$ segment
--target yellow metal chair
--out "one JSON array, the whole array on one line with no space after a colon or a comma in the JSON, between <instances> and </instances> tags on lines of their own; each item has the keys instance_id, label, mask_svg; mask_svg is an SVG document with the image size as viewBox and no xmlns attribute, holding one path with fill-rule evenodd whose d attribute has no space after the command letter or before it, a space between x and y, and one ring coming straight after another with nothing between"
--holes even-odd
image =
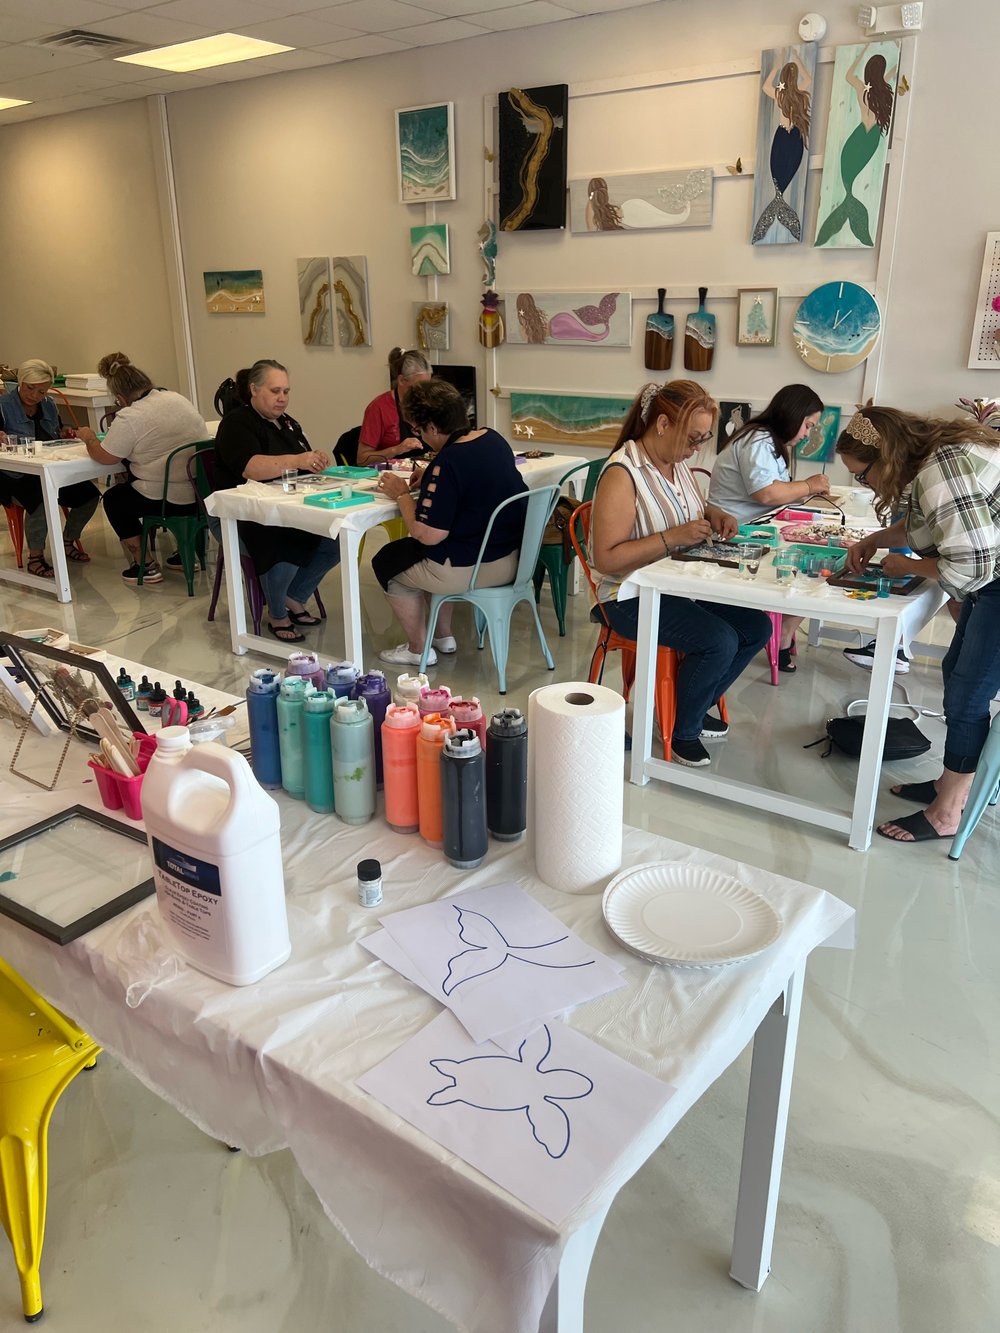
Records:
<instances>
[{"instance_id":1,"label":"yellow metal chair","mask_svg":"<svg viewBox=\"0 0 1000 1333\"><path fill-rule=\"evenodd\" d=\"M408 531L405 521L400 517L392 519L388 519L379 525L387 532L389 541L400 540L408 535ZM359 562L363 556L365 543L365 536L363 536L359 545Z\"/></svg>"},{"instance_id":2,"label":"yellow metal chair","mask_svg":"<svg viewBox=\"0 0 1000 1333\"><path fill-rule=\"evenodd\" d=\"M83 1068L93 1066L101 1048L83 1031L44 1000L8 964L0 958L0 1218L11 1243L20 1280L24 1316L27 1322L37 1321L43 1313L39 1269L44 1233L47 1193L47 1132L53 1110L63 1091Z\"/></svg>"}]
</instances>

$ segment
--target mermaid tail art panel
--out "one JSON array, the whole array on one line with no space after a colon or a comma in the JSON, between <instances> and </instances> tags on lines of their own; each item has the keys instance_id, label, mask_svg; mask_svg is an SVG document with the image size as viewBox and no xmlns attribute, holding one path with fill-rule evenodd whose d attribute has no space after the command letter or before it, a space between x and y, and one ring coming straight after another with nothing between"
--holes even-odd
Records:
<instances>
[{"instance_id":1,"label":"mermaid tail art panel","mask_svg":"<svg viewBox=\"0 0 1000 1333\"><path fill-rule=\"evenodd\" d=\"M714 173L710 166L692 169L613 176L600 175L570 181L570 225L573 233L712 226Z\"/></svg>"},{"instance_id":2,"label":"mermaid tail art panel","mask_svg":"<svg viewBox=\"0 0 1000 1333\"><path fill-rule=\"evenodd\" d=\"M371 328L366 256L333 257L333 274L337 331L339 344L344 347L371 346Z\"/></svg>"},{"instance_id":3,"label":"mermaid tail art panel","mask_svg":"<svg viewBox=\"0 0 1000 1333\"><path fill-rule=\"evenodd\" d=\"M498 96L499 164L499 225L501 230L563 229L565 224L567 177L567 141L568 85L552 85L530 89L513 88Z\"/></svg>"},{"instance_id":4,"label":"mermaid tail art panel","mask_svg":"<svg viewBox=\"0 0 1000 1333\"><path fill-rule=\"evenodd\" d=\"M762 51L751 239L753 245L795 244L802 240L802 223L806 198L812 118L812 99L817 53L816 43L804 44Z\"/></svg>"},{"instance_id":5,"label":"mermaid tail art panel","mask_svg":"<svg viewBox=\"0 0 1000 1333\"><path fill-rule=\"evenodd\" d=\"M421 203L456 199L454 156L453 102L400 109L395 112L400 201L404 203Z\"/></svg>"},{"instance_id":6,"label":"mermaid tail art panel","mask_svg":"<svg viewBox=\"0 0 1000 1333\"><path fill-rule=\"evenodd\" d=\"M898 42L885 41L838 47L835 61L815 246L829 248L873 248L880 218L885 170L900 51Z\"/></svg>"},{"instance_id":7,"label":"mermaid tail art panel","mask_svg":"<svg viewBox=\"0 0 1000 1333\"><path fill-rule=\"evenodd\" d=\"M516 317L507 320L507 341L512 344L630 347L632 326L631 294L627 292L574 293L519 292L508 296L508 312L514 306Z\"/></svg>"}]
</instances>

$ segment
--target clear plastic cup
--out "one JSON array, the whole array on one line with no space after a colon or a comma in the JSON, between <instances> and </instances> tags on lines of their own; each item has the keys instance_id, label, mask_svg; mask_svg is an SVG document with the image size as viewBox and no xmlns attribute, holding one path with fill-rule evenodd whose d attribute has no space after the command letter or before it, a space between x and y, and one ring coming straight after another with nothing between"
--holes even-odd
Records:
<instances>
[{"instance_id":1,"label":"clear plastic cup","mask_svg":"<svg viewBox=\"0 0 1000 1333\"><path fill-rule=\"evenodd\" d=\"M297 480L298 474L297 469L284 469L281 474L281 478L282 490L286 493L294 493L297 489Z\"/></svg>"},{"instance_id":2,"label":"clear plastic cup","mask_svg":"<svg viewBox=\"0 0 1000 1333\"><path fill-rule=\"evenodd\" d=\"M777 582L790 591L793 587L801 566L800 556L798 552L787 550L776 552L773 561Z\"/></svg>"},{"instance_id":3,"label":"clear plastic cup","mask_svg":"<svg viewBox=\"0 0 1000 1333\"><path fill-rule=\"evenodd\" d=\"M875 587L877 598L887 598L891 595L892 589L892 580L888 577L879 577L876 582Z\"/></svg>"},{"instance_id":4,"label":"clear plastic cup","mask_svg":"<svg viewBox=\"0 0 1000 1333\"><path fill-rule=\"evenodd\" d=\"M738 548L739 554L738 574L740 578L749 581L756 577L766 548L761 543L740 543Z\"/></svg>"}]
</instances>

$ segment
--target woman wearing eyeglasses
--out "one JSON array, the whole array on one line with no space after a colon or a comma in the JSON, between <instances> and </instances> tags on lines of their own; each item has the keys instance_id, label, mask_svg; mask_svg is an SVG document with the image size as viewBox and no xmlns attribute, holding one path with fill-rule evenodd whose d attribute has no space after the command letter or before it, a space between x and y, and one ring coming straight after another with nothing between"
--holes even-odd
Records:
<instances>
[{"instance_id":1,"label":"woman wearing eyeglasses","mask_svg":"<svg viewBox=\"0 0 1000 1333\"><path fill-rule=\"evenodd\" d=\"M736 535L737 519L702 497L687 462L712 435L719 407L694 381L680 380L663 384L646 384L634 402L601 475L593 502L591 536L593 566L600 576L598 591L601 611L614 631L633 641L637 636L638 598L618 599L621 583L635 570L719 534L723 539ZM671 741L673 761L690 766L706 766L711 759L701 740L725 736L729 725L708 713L771 637L771 622L763 612L674 596L661 596L658 642L684 654L677 676L675 725Z\"/></svg>"},{"instance_id":2,"label":"woman wearing eyeglasses","mask_svg":"<svg viewBox=\"0 0 1000 1333\"><path fill-rule=\"evenodd\" d=\"M854 477L874 490L882 516L905 510L901 519L848 548L848 569L863 572L879 548L909 547L917 554L910 556L891 551L882 558L882 571L891 578L918 575L934 580L962 606L952 641L942 664L946 734L943 771L937 781L905 784L892 788L893 794L922 804L926 809L877 827L880 835L907 844L954 835L990 725L990 702L1000 688L1000 436L989 428L961 420L926 419L896 409L867 407L856 413L838 440L837 451Z\"/></svg>"}]
</instances>

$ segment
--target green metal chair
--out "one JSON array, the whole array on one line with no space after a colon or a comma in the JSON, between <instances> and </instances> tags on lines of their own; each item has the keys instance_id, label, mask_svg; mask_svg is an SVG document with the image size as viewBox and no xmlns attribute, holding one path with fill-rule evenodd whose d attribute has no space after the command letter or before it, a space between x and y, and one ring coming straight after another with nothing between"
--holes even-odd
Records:
<instances>
[{"instance_id":1,"label":"green metal chair","mask_svg":"<svg viewBox=\"0 0 1000 1333\"><path fill-rule=\"evenodd\" d=\"M542 543L533 577L535 602L539 603L545 575L548 574L553 603L558 622L560 638L566 635L565 619L568 587L568 575L572 557L568 563L565 558L565 543ZM586 469L587 475L582 503L592 500L600 474L606 462L606 456L587 463L577 465L562 477L559 483L560 490L572 477Z\"/></svg>"},{"instance_id":2,"label":"green metal chair","mask_svg":"<svg viewBox=\"0 0 1000 1333\"><path fill-rule=\"evenodd\" d=\"M176 540L189 596L194 596L195 559L199 559L202 571L206 570L206 545L207 517L200 510L187 516L168 513L167 508L171 465L180 454L213 446L213 441L203 440L180 446L167 456L164 475L164 487L160 515L143 517L142 524L138 585L142 586L148 546L155 538L153 534L160 529L170 531Z\"/></svg>"},{"instance_id":3,"label":"green metal chair","mask_svg":"<svg viewBox=\"0 0 1000 1333\"><path fill-rule=\"evenodd\" d=\"M548 669L554 671L554 664L533 598L532 578L547 521L559 496L559 487L553 484L510 497L497 506L490 518L467 591L457 594L432 594L425 640L419 671L425 672L441 605L447 602L468 602L473 604L481 651L488 629L491 649L498 674L500 695L506 694L506 667L509 649L510 621L514 608L522 601L527 601L531 607L539 640ZM477 589L476 582L493 526L498 516L508 505L525 504L524 526L520 555L514 580L511 584Z\"/></svg>"}]
</instances>

